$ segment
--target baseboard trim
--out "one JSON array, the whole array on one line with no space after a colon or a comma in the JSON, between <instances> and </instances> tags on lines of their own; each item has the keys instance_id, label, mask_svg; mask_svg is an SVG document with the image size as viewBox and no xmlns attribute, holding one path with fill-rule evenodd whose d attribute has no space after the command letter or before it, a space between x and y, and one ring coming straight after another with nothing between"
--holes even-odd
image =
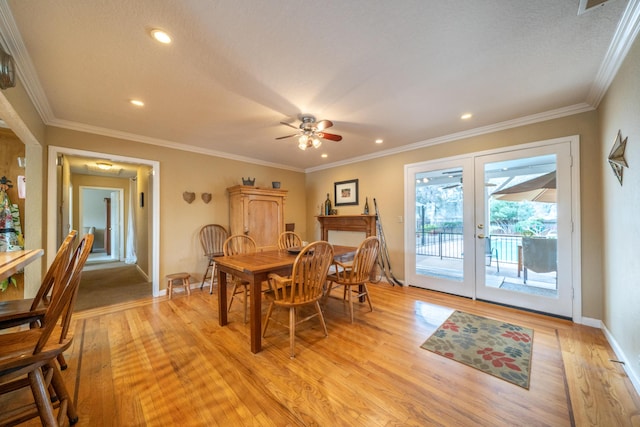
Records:
<instances>
[{"instance_id":1,"label":"baseboard trim","mask_svg":"<svg viewBox=\"0 0 640 427\"><path fill-rule=\"evenodd\" d=\"M604 323L602 323L601 328L607 340L611 346L614 352L620 361L623 362L623 367L632 384L635 389L637 394L640 395L640 376L636 369L634 369L633 361L626 357L623 351L617 342Z\"/></svg>"}]
</instances>

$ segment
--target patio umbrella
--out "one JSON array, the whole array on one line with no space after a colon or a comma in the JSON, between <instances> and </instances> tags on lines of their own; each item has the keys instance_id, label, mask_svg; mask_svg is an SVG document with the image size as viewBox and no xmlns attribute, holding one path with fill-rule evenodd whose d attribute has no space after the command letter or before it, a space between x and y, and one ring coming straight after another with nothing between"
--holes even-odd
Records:
<instances>
[{"instance_id":1,"label":"patio umbrella","mask_svg":"<svg viewBox=\"0 0 640 427\"><path fill-rule=\"evenodd\" d=\"M507 188L502 189L493 193L492 196L497 199L507 201L531 201L552 203L556 203L556 172L554 171L549 173L520 183Z\"/></svg>"}]
</instances>

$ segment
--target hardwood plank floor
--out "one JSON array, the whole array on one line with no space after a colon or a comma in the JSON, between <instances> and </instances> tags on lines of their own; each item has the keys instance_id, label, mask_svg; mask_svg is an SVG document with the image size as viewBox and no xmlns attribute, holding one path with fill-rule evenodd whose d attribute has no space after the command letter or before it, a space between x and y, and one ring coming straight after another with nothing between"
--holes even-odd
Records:
<instances>
[{"instance_id":1,"label":"hardwood plank floor","mask_svg":"<svg viewBox=\"0 0 640 427\"><path fill-rule=\"evenodd\" d=\"M375 311L369 312L365 305L356 305L355 324L350 324L347 306L340 300L331 298L325 307L329 337L324 338L320 325L313 320L299 326L296 341L296 359L289 359L288 331L278 325L270 326L261 354L250 353L248 325L243 324L241 304L233 308L227 328L218 326L216 296L194 288L190 297L177 292L171 301L164 297L75 313L74 346L65 354L70 367L62 373L80 413L79 426L154 426L158 425L229 426L393 426L397 425L418 426L640 426L640 400L619 365L608 360L616 358L599 330L558 319L409 287L392 287L383 283L369 286ZM454 308L535 329L529 391L420 348L421 343L442 323ZM20 401L20 397L0 398L0 408ZM40 425L36 419L23 425Z\"/></svg>"}]
</instances>

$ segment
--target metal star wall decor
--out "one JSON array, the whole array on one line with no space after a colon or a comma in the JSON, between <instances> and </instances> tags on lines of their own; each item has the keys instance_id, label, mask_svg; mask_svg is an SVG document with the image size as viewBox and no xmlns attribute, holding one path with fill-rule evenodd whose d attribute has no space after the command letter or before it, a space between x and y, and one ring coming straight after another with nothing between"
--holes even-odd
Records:
<instances>
[{"instance_id":1,"label":"metal star wall decor","mask_svg":"<svg viewBox=\"0 0 640 427\"><path fill-rule=\"evenodd\" d=\"M608 160L613 170L615 175L618 179L621 186L623 181L623 168L628 166L627 162L625 158L625 152L627 141L627 137L622 140L621 131L619 130L613 146L609 155Z\"/></svg>"}]
</instances>

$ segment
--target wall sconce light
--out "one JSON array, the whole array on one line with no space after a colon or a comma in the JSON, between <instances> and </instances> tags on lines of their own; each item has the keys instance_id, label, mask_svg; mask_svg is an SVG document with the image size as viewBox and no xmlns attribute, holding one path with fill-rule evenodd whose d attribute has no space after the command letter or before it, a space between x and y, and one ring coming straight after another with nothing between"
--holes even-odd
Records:
<instances>
[{"instance_id":1,"label":"wall sconce light","mask_svg":"<svg viewBox=\"0 0 640 427\"><path fill-rule=\"evenodd\" d=\"M18 166L21 168L25 168L26 166L26 158L24 157L19 157L17 158Z\"/></svg>"}]
</instances>

